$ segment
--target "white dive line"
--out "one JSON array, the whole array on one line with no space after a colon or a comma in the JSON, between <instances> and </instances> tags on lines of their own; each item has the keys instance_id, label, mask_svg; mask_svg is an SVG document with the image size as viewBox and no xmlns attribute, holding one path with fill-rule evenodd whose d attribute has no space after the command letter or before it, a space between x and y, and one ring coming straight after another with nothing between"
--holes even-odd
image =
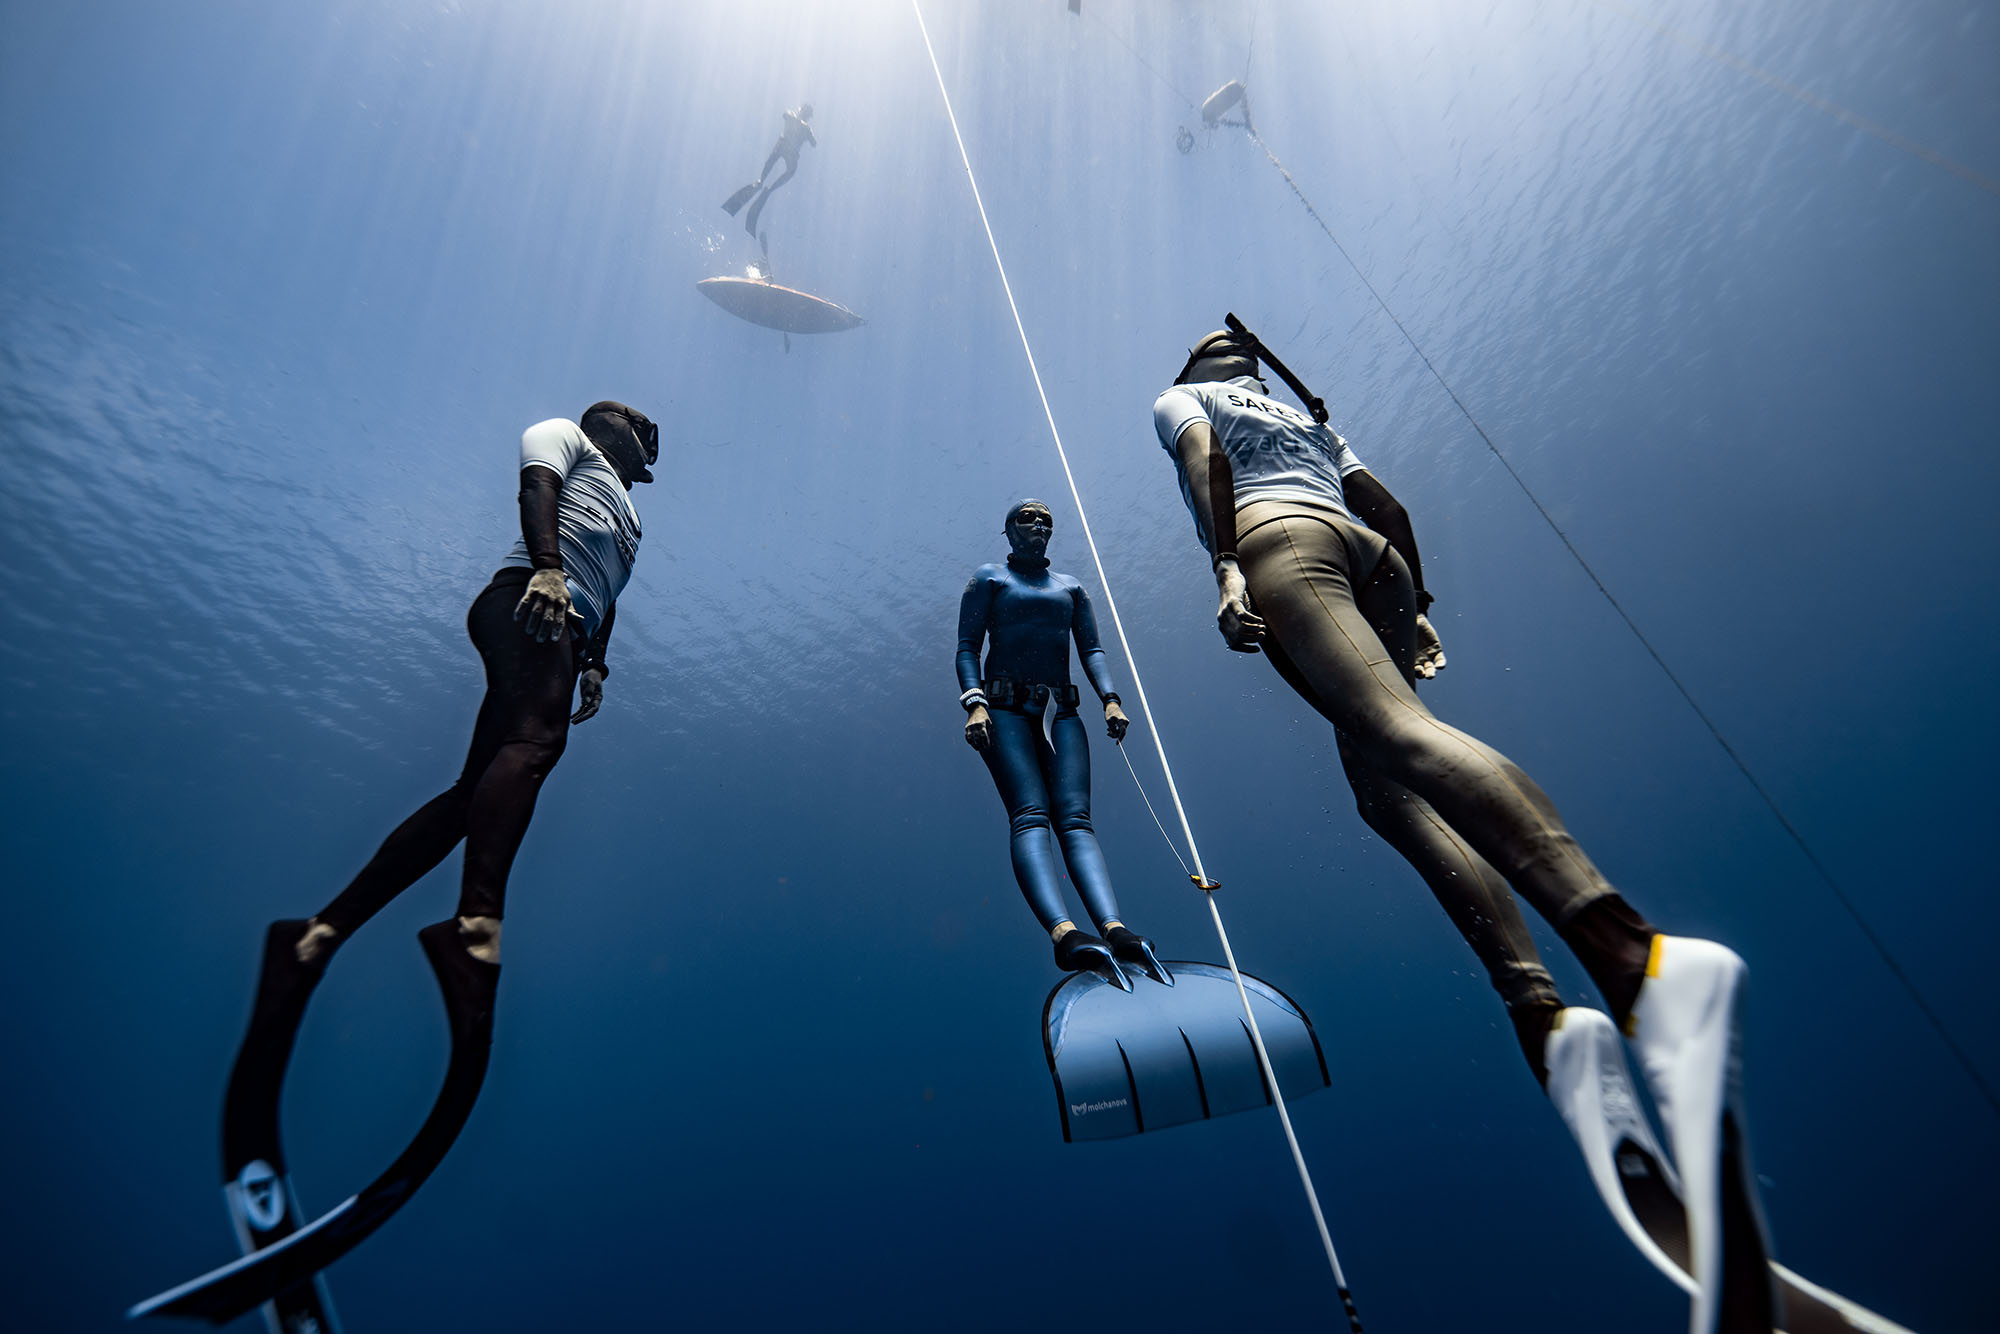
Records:
<instances>
[{"instance_id":1,"label":"white dive line","mask_svg":"<svg viewBox=\"0 0 2000 1334\"><path fill-rule=\"evenodd\" d=\"M1042 381L969 158L919 1L911 1L1002 285L1072 497L1149 732L1153 736L1169 792L1200 883L1209 883L1142 681L1102 560L1090 529L1085 508ZM1224 955L1236 984L1254 1046L1336 1282L1354 1329L1359 1329L1345 1279L1289 1115L1212 893L1206 895Z\"/></svg>"}]
</instances>

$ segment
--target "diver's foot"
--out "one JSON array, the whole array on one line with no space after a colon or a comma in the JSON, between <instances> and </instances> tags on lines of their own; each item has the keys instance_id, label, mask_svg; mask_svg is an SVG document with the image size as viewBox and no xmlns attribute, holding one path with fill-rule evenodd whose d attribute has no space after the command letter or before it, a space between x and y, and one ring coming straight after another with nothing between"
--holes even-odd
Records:
<instances>
[{"instance_id":1,"label":"diver's foot","mask_svg":"<svg viewBox=\"0 0 2000 1334\"><path fill-rule=\"evenodd\" d=\"M1056 965L1065 972L1089 972L1125 992L1131 992L1132 985L1120 967L1109 945L1105 940L1076 928L1067 932L1053 944Z\"/></svg>"},{"instance_id":2,"label":"diver's foot","mask_svg":"<svg viewBox=\"0 0 2000 1334\"><path fill-rule=\"evenodd\" d=\"M306 921L293 947L296 960L300 965L323 969L341 940L340 933L334 928L314 917Z\"/></svg>"},{"instance_id":3,"label":"diver's foot","mask_svg":"<svg viewBox=\"0 0 2000 1334\"><path fill-rule=\"evenodd\" d=\"M461 944L472 957L482 962L498 966L500 962L500 947L502 928L502 919L490 916L469 916L461 915L457 919Z\"/></svg>"},{"instance_id":4,"label":"diver's foot","mask_svg":"<svg viewBox=\"0 0 2000 1334\"><path fill-rule=\"evenodd\" d=\"M1741 958L1724 946L1704 940L1658 935L1652 939L1645 975L1627 1021L1627 1033L1667 1134L1668 1145L1679 1173L1692 1243L1690 1271L1698 1287L1691 1330L1714 1330L1723 1311L1725 1267L1741 1275L1749 1253L1768 1254L1749 1156L1741 1079L1741 1024L1748 969ZM1767 1282L1762 1265L1753 1263L1756 1281Z\"/></svg>"},{"instance_id":5,"label":"diver's foot","mask_svg":"<svg viewBox=\"0 0 2000 1334\"><path fill-rule=\"evenodd\" d=\"M1135 969L1155 981L1167 986L1173 986L1173 978L1170 972L1158 958L1152 941L1120 924L1108 928L1105 938L1116 960L1127 968Z\"/></svg>"}]
</instances>

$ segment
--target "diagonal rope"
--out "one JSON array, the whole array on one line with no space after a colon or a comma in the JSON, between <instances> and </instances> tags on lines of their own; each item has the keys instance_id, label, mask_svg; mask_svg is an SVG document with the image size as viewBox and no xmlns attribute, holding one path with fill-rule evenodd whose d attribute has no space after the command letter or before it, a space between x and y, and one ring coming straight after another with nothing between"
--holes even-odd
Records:
<instances>
[{"instance_id":1,"label":"diagonal rope","mask_svg":"<svg viewBox=\"0 0 2000 1334\"><path fill-rule=\"evenodd\" d=\"M1177 846L1161 821L1151 801L1144 784L1139 778L1129 756L1120 742L1117 746L1120 757L1124 762L1149 813L1183 871L1189 875L1190 879L1195 879L1194 873L1190 870L1185 859L1181 857Z\"/></svg>"},{"instance_id":2,"label":"diagonal rope","mask_svg":"<svg viewBox=\"0 0 2000 1334\"><path fill-rule=\"evenodd\" d=\"M1906 154L1945 171L1991 195L2000 195L2000 181L1895 131L1866 118L1825 97L1793 83L1717 45L1611 0L1595 0L1599 7L1622 16L1634 24L1648 28L1722 66L1732 70Z\"/></svg>"},{"instance_id":3,"label":"diagonal rope","mask_svg":"<svg viewBox=\"0 0 2000 1334\"><path fill-rule=\"evenodd\" d=\"M1215 884L1208 879L1103 564L1089 525L1082 498L1048 398L977 182L919 1L911 2L1016 329L1018 333L1119 641L1132 675L1135 691L1165 774L1168 790L1194 865L1196 881L1207 890ZM1353 1334L1361 1334L1361 1324L1279 1085L1212 892L1205 894L1214 926L1239 996L1255 1051L1304 1190Z\"/></svg>"}]
</instances>

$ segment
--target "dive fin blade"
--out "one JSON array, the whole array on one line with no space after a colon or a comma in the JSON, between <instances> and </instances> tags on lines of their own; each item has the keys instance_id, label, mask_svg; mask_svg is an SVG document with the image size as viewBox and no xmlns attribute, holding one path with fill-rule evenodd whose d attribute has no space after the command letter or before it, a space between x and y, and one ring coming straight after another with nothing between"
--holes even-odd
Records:
<instances>
[{"instance_id":1,"label":"dive fin blade","mask_svg":"<svg viewBox=\"0 0 2000 1334\"><path fill-rule=\"evenodd\" d=\"M752 182L733 193L722 205L726 213L734 217L760 188L761 182Z\"/></svg>"},{"instance_id":2,"label":"dive fin blade","mask_svg":"<svg viewBox=\"0 0 2000 1334\"><path fill-rule=\"evenodd\" d=\"M1915 1332L1814 1283L1773 1260L1770 1267L1782 1290L1785 1314L1781 1323L1787 1334L1911 1334Z\"/></svg>"},{"instance_id":3,"label":"dive fin blade","mask_svg":"<svg viewBox=\"0 0 2000 1334\"><path fill-rule=\"evenodd\" d=\"M1174 988L1149 983L1124 993L1090 972L1073 974L1052 990L1044 1007L1044 1041L1066 1141L1118 1138L1270 1105L1271 1092L1248 1036L1241 1000L1228 970L1205 963L1173 962ZM1309 1020L1295 1003L1271 985L1245 974L1244 985L1283 1094L1290 1100L1331 1084L1323 1054Z\"/></svg>"},{"instance_id":4,"label":"dive fin blade","mask_svg":"<svg viewBox=\"0 0 2000 1334\"><path fill-rule=\"evenodd\" d=\"M1615 1028L1607 1016L1581 1006L1564 1010L1544 1053L1549 1071L1548 1094L1575 1139L1606 1208L1637 1249L1671 1281L1693 1297L1698 1288L1690 1273L1690 1243L1676 1176L1640 1108L1634 1082ZM1913 1334L1908 1329L1806 1279L1772 1259L1767 1270L1780 1289L1783 1314L1775 1324L1787 1334Z\"/></svg>"},{"instance_id":5,"label":"dive fin blade","mask_svg":"<svg viewBox=\"0 0 2000 1334\"><path fill-rule=\"evenodd\" d=\"M1711 1334L1740 1320L1770 1328L1769 1246L1749 1161L1746 1118L1741 1088L1741 1028L1747 969L1735 952L1707 940L1662 935L1654 937L1645 976L1631 1014L1632 1046L1662 1122L1679 1177L1690 1242L1689 1270L1697 1284L1690 1315L1690 1334Z\"/></svg>"},{"instance_id":6,"label":"dive fin blade","mask_svg":"<svg viewBox=\"0 0 2000 1334\"><path fill-rule=\"evenodd\" d=\"M1627 1238L1660 1272L1692 1296L1698 1287L1687 1272L1686 1225L1672 1168L1644 1116L1617 1031L1607 1015L1583 1006L1562 1009L1546 1044L1547 1094L1576 1142L1603 1203ZM1641 1208L1654 1217L1651 1229L1641 1222ZM1662 1190L1668 1205L1660 1208Z\"/></svg>"}]
</instances>

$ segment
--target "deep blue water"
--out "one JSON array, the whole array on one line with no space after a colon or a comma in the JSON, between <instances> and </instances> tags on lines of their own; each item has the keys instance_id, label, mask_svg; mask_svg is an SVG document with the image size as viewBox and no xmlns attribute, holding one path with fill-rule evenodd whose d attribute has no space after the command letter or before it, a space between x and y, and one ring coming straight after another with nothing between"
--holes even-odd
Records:
<instances>
[{"instance_id":1,"label":"deep blue water","mask_svg":"<svg viewBox=\"0 0 2000 1334\"><path fill-rule=\"evenodd\" d=\"M214 3L6 5L0 52L0 405L8 633L0 639L9 891L3 945L8 1329L110 1329L125 1306L232 1253L215 1182L215 1121L266 921L318 908L397 820L454 776L479 692L463 609L514 536L515 442L526 424L617 396L663 423L661 484L637 494L648 535L620 619L604 714L574 733L514 872L493 1074L459 1147L402 1216L329 1275L349 1330L1334 1326L1332 1288L1274 1118L1250 1115L1110 1144L1063 1145L1037 1031L1049 953L1011 883L1001 809L960 732L950 660L958 590L1020 494L1054 503L1056 563L1097 586L910 9L902 3ZM1730 759L1583 573L1277 171L1238 131L1174 145L1194 98L1246 71L1258 127L1375 289L1812 846L1985 1074L2000 1082L1989 982L1997 563L1991 521L2000 347L2000 30L1981 4L1530 0L1356 5L931 2L925 11L1077 478L1240 957L1314 1015L1335 1079L1293 1113L1370 1330L1676 1331L1686 1309L1606 1219L1474 962L1414 875L1359 825L1325 730L1268 669L1216 640L1210 582L1147 411L1192 341L1234 309L1284 352L1415 518L1450 666L1427 698L1533 772L1623 892L1668 929L1729 941L1754 968L1748 1076L1767 1205L1782 1258L1919 1331L1987 1329L2000 1121ZM455 859L353 940L313 1004L286 1095L288 1148L308 1207L327 1207L380 1170L430 1104L445 1040L412 931L450 911ZM855 307L864 329L783 345L693 291L757 253L717 203L761 164L785 107L804 99L821 141L764 215L778 276ZM1215 957L1205 913L1101 738L1096 819L1128 914L1176 956ZM1588 1000L1580 969L1551 948L1558 979Z\"/></svg>"}]
</instances>

